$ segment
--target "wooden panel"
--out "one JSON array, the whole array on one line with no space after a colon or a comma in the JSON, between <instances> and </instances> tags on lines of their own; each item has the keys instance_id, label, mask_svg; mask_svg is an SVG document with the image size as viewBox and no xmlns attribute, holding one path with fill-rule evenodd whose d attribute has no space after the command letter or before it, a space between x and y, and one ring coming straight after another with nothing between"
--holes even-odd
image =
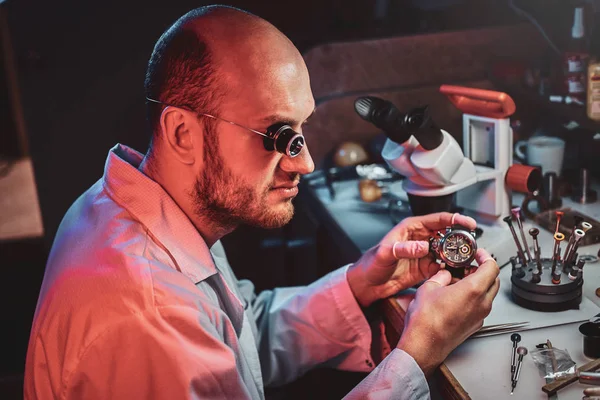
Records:
<instances>
[{"instance_id":1,"label":"wooden panel","mask_svg":"<svg viewBox=\"0 0 600 400\"><path fill-rule=\"evenodd\" d=\"M490 62L500 56L521 59L533 59L544 50L545 44L535 28L529 24L520 25L399 37L351 42L329 43L313 48L303 54L310 74L313 93L317 101L335 95L351 92L371 91L394 87L430 85L434 83L483 79Z\"/></svg>"},{"instance_id":2,"label":"wooden panel","mask_svg":"<svg viewBox=\"0 0 600 400\"><path fill-rule=\"evenodd\" d=\"M43 227L32 165L30 159L22 159L15 162L11 165L0 166L3 175L0 176L0 240L11 240L25 238L39 237L43 235Z\"/></svg>"}]
</instances>

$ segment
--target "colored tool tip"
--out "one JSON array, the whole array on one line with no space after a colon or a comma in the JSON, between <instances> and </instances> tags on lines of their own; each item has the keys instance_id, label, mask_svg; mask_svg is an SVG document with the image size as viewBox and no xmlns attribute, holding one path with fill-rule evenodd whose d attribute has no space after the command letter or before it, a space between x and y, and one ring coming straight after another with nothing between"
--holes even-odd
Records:
<instances>
[{"instance_id":1,"label":"colored tool tip","mask_svg":"<svg viewBox=\"0 0 600 400\"><path fill-rule=\"evenodd\" d=\"M592 225L590 223L586 222L582 222L581 225L581 227L584 232L587 231L592 228Z\"/></svg>"},{"instance_id":2,"label":"colored tool tip","mask_svg":"<svg viewBox=\"0 0 600 400\"><path fill-rule=\"evenodd\" d=\"M511 224L512 221L511 216L507 216L503 218L503 221L509 224Z\"/></svg>"},{"instance_id":3,"label":"colored tool tip","mask_svg":"<svg viewBox=\"0 0 600 400\"><path fill-rule=\"evenodd\" d=\"M528 352L527 348L526 348L522 346L521 346L517 348L517 354L522 355L526 355Z\"/></svg>"},{"instance_id":4,"label":"colored tool tip","mask_svg":"<svg viewBox=\"0 0 600 400\"><path fill-rule=\"evenodd\" d=\"M555 213L557 217L562 217L564 214L564 212L560 211L556 211Z\"/></svg>"},{"instance_id":5,"label":"colored tool tip","mask_svg":"<svg viewBox=\"0 0 600 400\"><path fill-rule=\"evenodd\" d=\"M513 333L511 336L511 341L516 342L517 342L517 343L521 341L521 337L520 334L516 333Z\"/></svg>"},{"instance_id":6,"label":"colored tool tip","mask_svg":"<svg viewBox=\"0 0 600 400\"><path fill-rule=\"evenodd\" d=\"M558 241L560 241L564 240L565 236L563 233L557 232L554 235L554 239Z\"/></svg>"},{"instance_id":7,"label":"colored tool tip","mask_svg":"<svg viewBox=\"0 0 600 400\"><path fill-rule=\"evenodd\" d=\"M513 216L518 217L520 214L521 209L520 207L516 207L511 209L511 212Z\"/></svg>"},{"instance_id":8,"label":"colored tool tip","mask_svg":"<svg viewBox=\"0 0 600 400\"><path fill-rule=\"evenodd\" d=\"M539 229L535 228L532 228L529 230L529 234L534 237L536 237L539 233Z\"/></svg>"},{"instance_id":9,"label":"colored tool tip","mask_svg":"<svg viewBox=\"0 0 600 400\"><path fill-rule=\"evenodd\" d=\"M584 236L585 236L585 232L581 229L576 229L575 228L574 233L576 237L576 238L580 238Z\"/></svg>"}]
</instances>

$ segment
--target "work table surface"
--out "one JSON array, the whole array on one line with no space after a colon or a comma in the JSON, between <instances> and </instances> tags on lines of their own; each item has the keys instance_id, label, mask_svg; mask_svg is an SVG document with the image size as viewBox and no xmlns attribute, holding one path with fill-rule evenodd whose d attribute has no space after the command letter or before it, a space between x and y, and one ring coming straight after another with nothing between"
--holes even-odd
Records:
<instances>
[{"instance_id":1,"label":"work table surface","mask_svg":"<svg viewBox=\"0 0 600 400\"><path fill-rule=\"evenodd\" d=\"M441 369L441 391L445 398L501 399L545 399L549 397L540 389L546 382L539 374L530 356L525 356L521 377L514 394L510 396L510 357L512 346L509 332L496 335L470 339L457 348L447 359ZM395 225L387 206L391 198L386 198L374 203L365 203L360 199L357 180L333 182L335 197L331 197L327 187L316 183L303 185L312 208L320 222L325 224L336 243L350 259L356 259L366 250L376 244ZM584 300L579 314L571 314L562 322L556 320L545 323L551 326L532 329L518 330L522 338L521 345L533 350L537 344L545 343L548 338L556 348L566 349L579 367L591 360L584 356L582 347L583 339L578 330L582 320L592 317L589 312L599 313L600 299L594 292L600 285L600 262L586 264L584 271ZM393 331L402 323L402 299L390 298L384 308L389 324ZM600 220L600 202L582 205L563 197L563 208L570 207L596 220ZM501 295L506 302L510 295L510 265L501 269L501 291L494 303L494 307L503 307ZM548 314L523 309L522 316L516 311L513 319L517 322L525 318L534 325L544 326L543 321L549 318ZM575 383L558 392L558 399L581 399L584 385ZM551 251L553 241L551 232L541 229L539 239L543 256ZM579 254L597 255L600 244L580 247ZM516 193L513 197L513 204L520 205L524 197ZM525 221L525 229L534 226L530 221ZM399 331L387 336L398 339ZM396 217L400 220L403 216L401 211ZM404 217L411 216L407 211Z\"/></svg>"}]
</instances>

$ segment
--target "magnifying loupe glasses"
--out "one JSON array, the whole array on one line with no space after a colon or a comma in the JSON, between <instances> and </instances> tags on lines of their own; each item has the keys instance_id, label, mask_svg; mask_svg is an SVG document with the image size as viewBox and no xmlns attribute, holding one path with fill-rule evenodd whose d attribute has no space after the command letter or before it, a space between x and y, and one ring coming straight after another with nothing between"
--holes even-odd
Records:
<instances>
[{"instance_id":1,"label":"magnifying loupe glasses","mask_svg":"<svg viewBox=\"0 0 600 400\"><path fill-rule=\"evenodd\" d=\"M263 136L263 144L265 149L269 151L276 151L291 157L296 157L302 150L305 145L305 139L303 135L293 130L289 125L278 123L270 126L264 133L247 127L237 123L206 113L201 113L193 110L188 107L173 105L146 97L147 101L165 106L180 108L197 114L203 116L222 121L242 128L257 134Z\"/></svg>"}]
</instances>

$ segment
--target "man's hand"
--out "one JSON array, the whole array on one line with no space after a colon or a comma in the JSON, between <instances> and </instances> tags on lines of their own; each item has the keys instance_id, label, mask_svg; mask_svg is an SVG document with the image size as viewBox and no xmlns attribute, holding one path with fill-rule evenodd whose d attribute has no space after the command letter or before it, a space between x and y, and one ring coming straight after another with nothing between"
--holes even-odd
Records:
<instances>
[{"instance_id":1,"label":"man's hand","mask_svg":"<svg viewBox=\"0 0 600 400\"><path fill-rule=\"evenodd\" d=\"M354 264L348 270L347 277L350 288L361 306L366 307L375 301L393 295L402 290L410 287L434 275L440 267L429 254L429 244L428 239L436 232L454 224L459 224L471 229L475 229L476 223L474 219L458 214L443 212L428 215L406 218L392 229L376 246L370 249Z\"/></svg>"},{"instance_id":2,"label":"man's hand","mask_svg":"<svg viewBox=\"0 0 600 400\"><path fill-rule=\"evenodd\" d=\"M600 398L600 387L598 386L593 386L595 387L591 387L584 389L583 393L584 395L583 400L590 400L598 398Z\"/></svg>"},{"instance_id":3,"label":"man's hand","mask_svg":"<svg viewBox=\"0 0 600 400\"><path fill-rule=\"evenodd\" d=\"M423 284L417 291L414 299L410 304L406 313L404 330L397 347L405 351L413 357L426 375L430 374L448 355L455 348L483 325L483 319L491 312L492 303L499 289L498 266L491 256L484 249L479 249L476 256L479 266L476 271L456 283L450 285L451 277L449 271L442 270Z\"/></svg>"}]
</instances>

